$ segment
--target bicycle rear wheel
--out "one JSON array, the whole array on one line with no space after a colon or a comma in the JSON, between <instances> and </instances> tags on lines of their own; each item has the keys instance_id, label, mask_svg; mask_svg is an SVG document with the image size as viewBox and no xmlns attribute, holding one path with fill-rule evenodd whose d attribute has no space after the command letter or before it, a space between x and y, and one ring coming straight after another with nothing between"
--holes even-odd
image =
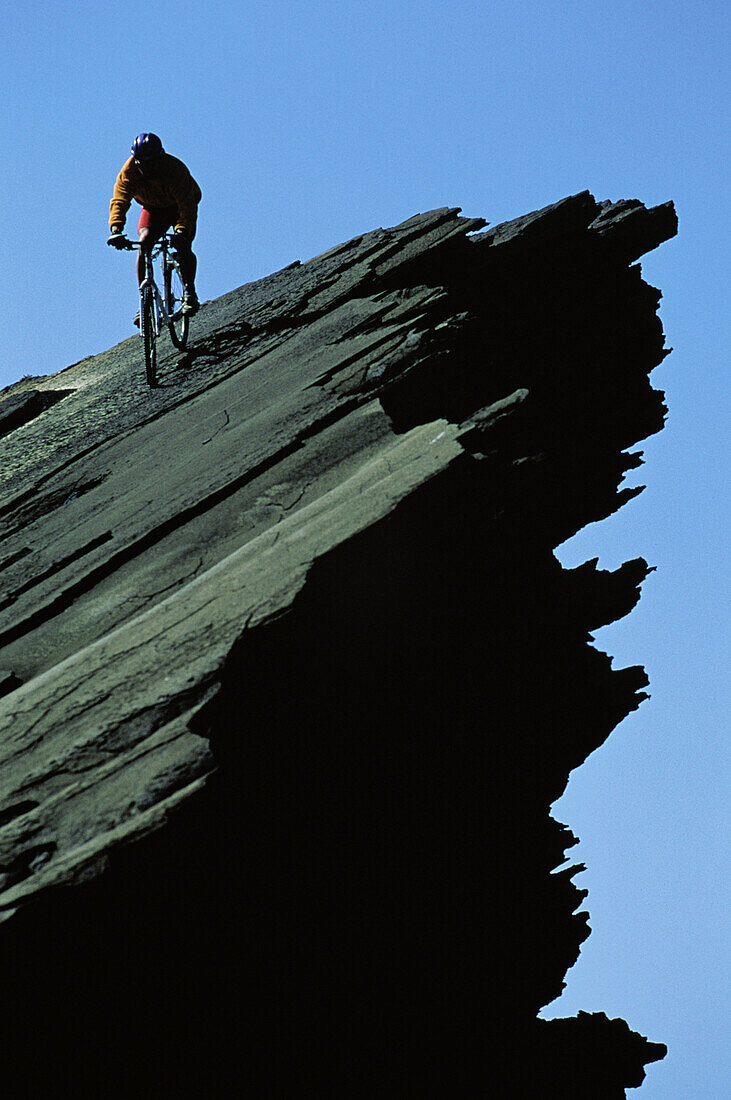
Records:
<instances>
[{"instance_id":1,"label":"bicycle rear wheel","mask_svg":"<svg viewBox=\"0 0 731 1100\"><path fill-rule=\"evenodd\" d=\"M184 295L184 286L180 274L180 270L175 260L168 258L164 270L164 298L170 319L168 325L171 339L175 347L181 350L185 348L188 336L190 318L185 314L180 313Z\"/></svg>"},{"instance_id":2,"label":"bicycle rear wheel","mask_svg":"<svg viewBox=\"0 0 731 1100\"><path fill-rule=\"evenodd\" d=\"M140 318L140 328L144 346L147 383L154 388L157 384L156 357L156 344L157 330L155 310L154 292L152 287L147 287L142 291Z\"/></svg>"}]
</instances>

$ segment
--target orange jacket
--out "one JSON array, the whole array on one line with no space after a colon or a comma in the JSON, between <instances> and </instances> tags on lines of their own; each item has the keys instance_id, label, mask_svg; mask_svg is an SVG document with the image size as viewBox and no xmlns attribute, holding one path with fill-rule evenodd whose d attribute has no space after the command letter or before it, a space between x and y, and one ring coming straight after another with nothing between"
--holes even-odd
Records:
<instances>
[{"instance_id":1,"label":"orange jacket","mask_svg":"<svg viewBox=\"0 0 731 1100\"><path fill-rule=\"evenodd\" d=\"M192 235L195 231L198 205L201 199L201 190L183 162L168 153L163 153L157 162L154 176L143 175L131 156L125 163L117 176L110 205L109 225L124 225L127 213L133 200L146 207L178 207L178 219L174 228L186 230Z\"/></svg>"}]
</instances>

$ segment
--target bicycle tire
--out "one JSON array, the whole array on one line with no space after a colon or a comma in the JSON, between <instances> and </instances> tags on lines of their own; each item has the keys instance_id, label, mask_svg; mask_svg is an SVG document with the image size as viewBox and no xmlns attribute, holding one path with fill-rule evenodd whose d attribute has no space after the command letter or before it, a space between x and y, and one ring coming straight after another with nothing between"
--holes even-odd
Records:
<instances>
[{"instance_id":1,"label":"bicycle tire","mask_svg":"<svg viewBox=\"0 0 731 1100\"><path fill-rule=\"evenodd\" d=\"M153 287L147 287L142 291L140 318L140 326L144 347L147 384L152 388L157 387L156 352L156 342L157 332L154 295Z\"/></svg>"},{"instance_id":2,"label":"bicycle tire","mask_svg":"<svg viewBox=\"0 0 731 1100\"><path fill-rule=\"evenodd\" d=\"M182 350L186 347L188 336L190 319L188 315L180 313L184 295L184 287L177 262L168 258L164 270L164 298L167 311L170 318L168 326L172 342L177 349Z\"/></svg>"}]
</instances>

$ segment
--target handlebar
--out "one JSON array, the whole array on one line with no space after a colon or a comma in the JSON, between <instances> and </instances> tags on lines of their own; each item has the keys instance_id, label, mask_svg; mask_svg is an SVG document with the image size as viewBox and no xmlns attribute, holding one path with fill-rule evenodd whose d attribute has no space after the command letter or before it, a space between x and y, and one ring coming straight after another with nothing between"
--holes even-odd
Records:
<instances>
[{"instance_id":1,"label":"handlebar","mask_svg":"<svg viewBox=\"0 0 731 1100\"><path fill-rule=\"evenodd\" d=\"M119 250L133 250L139 248L142 242L131 240L123 234L118 235L114 234L108 238L107 244ZM176 234L169 232L165 232L153 245L151 251L154 255L154 250L160 248L163 239L174 248Z\"/></svg>"}]
</instances>

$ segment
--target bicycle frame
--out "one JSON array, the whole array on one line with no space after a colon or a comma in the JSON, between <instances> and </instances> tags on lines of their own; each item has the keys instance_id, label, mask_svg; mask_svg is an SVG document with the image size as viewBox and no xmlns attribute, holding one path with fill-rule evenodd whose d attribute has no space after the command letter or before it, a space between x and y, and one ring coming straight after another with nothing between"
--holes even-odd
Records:
<instances>
[{"instance_id":1,"label":"bicycle frame","mask_svg":"<svg viewBox=\"0 0 731 1100\"><path fill-rule=\"evenodd\" d=\"M157 385L157 368L156 341L164 325L167 325L173 345L179 350L185 349L188 337L189 317L181 308L174 309L176 301L182 307L183 295L176 296L173 278L182 292L182 283L176 251L171 234L164 234L150 249L143 252L144 264L144 278L140 286L140 334L144 343L147 381L152 388ZM155 281L154 261L160 259L162 292ZM123 249L130 250L141 247L141 242L124 238Z\"/></svg>"},{"instance_id":2,"label":"bicycle frame","mask_svg":"<svg viewBox=\"0 0 731 1100\"><path fill-rule=\"evenodd\" d=\"M169 254L173 253L170 234L164 234L155 244L151 250L143 253L145 264L145 277L139 288L141 297L144 290L148 286L152 288L155 302L156 328L156 335L160 334L163 324L169 325L178 318L180 310L173 311L167 296L167 289L164 273ZM154 275L154 263L155 259L159 259L163 276L162 280L163 292L158 288ZM140 248L139 242L128 241L127 249Z\"/></svg>"}]
</instances>

